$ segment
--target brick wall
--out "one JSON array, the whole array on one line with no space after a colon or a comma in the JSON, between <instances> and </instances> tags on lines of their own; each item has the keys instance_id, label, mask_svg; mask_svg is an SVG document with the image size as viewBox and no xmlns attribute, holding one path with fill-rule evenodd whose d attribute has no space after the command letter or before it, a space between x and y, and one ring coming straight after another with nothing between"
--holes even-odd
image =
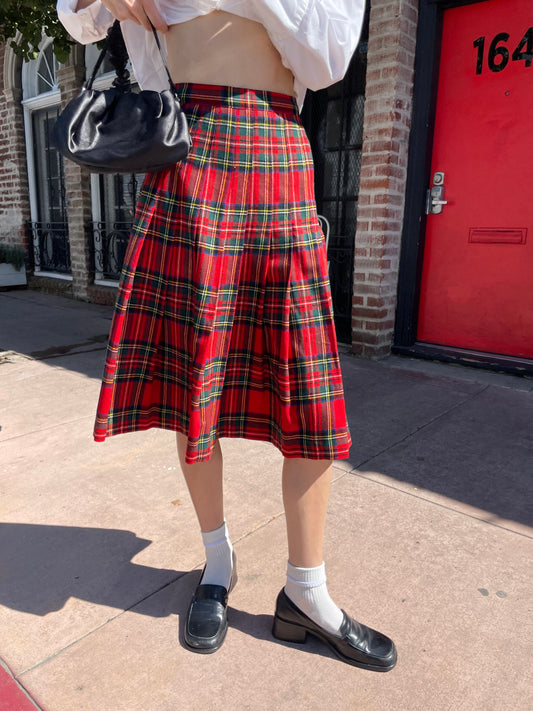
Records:
<instances>
[{"instance_id":1,"label":"brick wall","mask_svg":"<svg viewBox=\"0 0 533 711\"><path fill-rule=\"evenodd\" d=\"M72 291L74 297L85 300L89 299L89 288L94 278L94 270L92 262L92 234L88 232L87 225L92 219L91 204L90 173L68 160L64 161L68 224L71 260L72 281ZM57 71L58 81L61 88L61 102L63 107L78 94L85 79L84 48L76 44L72 49L68 64Z\"/></svg>"},{"instance_id":2,"label":"brick wall","mask_svg":"<svg viewBox=\"0 0 533 711\"><path fill-rule=\"evenodd\" d=\"M418 0L372 0L371 7L362 159L358 216L355 247L352 316L352 352L372 359L389 355L393 337L400 247L406 178L418 7Z\"/></svg>"},{"instance_id":3,"label":"brick wall","mask_svg":"<svg viewBox=\"0 0 533 711\"><path fill-rule=\"evenodd\" d=\"M0 42L0 134L1 138L0 145L0 242L28 248L28 242L25 225L30 218L23 116L21 103L20 71L15 72L19 82L14 84L5 82L6 66L6 46ZM20 61L15 60L17 67L20 67Z\"/></svg>"}]
</instances>

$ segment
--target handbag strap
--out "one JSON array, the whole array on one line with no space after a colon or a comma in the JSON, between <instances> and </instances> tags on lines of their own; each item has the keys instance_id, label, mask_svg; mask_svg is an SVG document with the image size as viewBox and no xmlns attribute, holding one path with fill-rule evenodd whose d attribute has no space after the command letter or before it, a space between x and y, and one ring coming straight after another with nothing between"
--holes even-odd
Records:
<instances>
[{"instance_id":1,"label":"handbag strap","mask_svg":"<svg viewBox=\"0 0 533 711\"><path fill-rule=\"evenodd\" d=\"M156 30L150 19L148 18L154 37L155 41L161 57L167 76L169 82L170 88L173 93L176 93L175 83L172 80L164 54L162 50L159 38Z\"/></svg>"},{"instance_id":2,"label":"handbag strap","mask_svg":"<svg viewBox=\"0 0 533 711\"><path fill-rule=\"evenodd\" d=\"M124 69L128 59L128 55L123 38L119 20L115 20L113 24L108 31L101 51L93 69L91 76L84 86L86 89L91 90L93 83L105 57L108 51L112 54L112 59L113 65L117 74L118 84L123 87L129 84L129 73ZM156 44L158 49L168 78L170 90L173 94L177 94L175 86L172 80L156 29L150 20L149 20Z\"/></svg>"}]
</instances>

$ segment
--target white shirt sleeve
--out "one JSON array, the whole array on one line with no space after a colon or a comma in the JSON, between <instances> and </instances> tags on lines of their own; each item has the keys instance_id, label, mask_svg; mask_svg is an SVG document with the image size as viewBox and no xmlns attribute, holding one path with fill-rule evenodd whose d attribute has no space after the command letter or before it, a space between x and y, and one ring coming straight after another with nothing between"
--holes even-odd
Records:
<instances>
[{"instance_id":1,"label":"white shirt sleeve","mask_svg":"<svg viewBox=\"0 0 533 711\"><path fill-rule=\"evenodd\" d=\"M281 29L279 36L272 32L274 44L277 45L284 61L298 78L302 78L308 89L317 90L339 81L344 77L359 40L364 18L365 0L309 0L303 4L307 5L303 12L296 13L302 3L295 2L294 24L291 32L287 26Z\"/></svg>"},{"instance_id":2,"label":"white shirt sleeve","mask_svg":"<svg viewBox=\"0 0 533 711\"><path fill-rule=\"evenodd\" d=\"M108 29L112 24L114 19L110 12L102 4L100 0L96 0L85 9L76 12L76 8L78 0L58 0L57 5L57 10L59 19L73 39L83 44L88 44L99 41L105 37Z\"/></svg>"},{"instance_id":3,"label":"white shirt sleeve","mask_svg":"<svg viewBox=\"0 0 533 711\"><path fill-rule=\"evenodd\" d=\"M365 0L169 0L159 6L168 24L187 20L216 9L224 10L261 23L267 30L275 47L280 53L284 65L291 70L295 78L295 91L301 107L306 88L316 90L324 88L342 79L358 43L364 18ZM167 85L164 69L152 37L144 28L131 21L121 23L124 37L137 79L142 88L160 90ZM87 44L103 39L113 21L111 13L98 0L76 13L77 0L57 0L58 17L71 36L80 43Z\"/></svg>"}]
</instances>

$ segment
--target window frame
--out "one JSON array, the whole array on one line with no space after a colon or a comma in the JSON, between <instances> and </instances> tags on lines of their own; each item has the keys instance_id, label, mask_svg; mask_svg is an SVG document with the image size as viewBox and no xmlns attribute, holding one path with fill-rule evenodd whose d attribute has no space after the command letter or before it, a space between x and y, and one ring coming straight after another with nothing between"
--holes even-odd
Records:
<instances>
[{"instance_id":1,"label":"window frame","mask_svg":"<svg viewBox=\"0 0 533 711\"><path fill-rule=\"evenodd\" d=\"M26 157L28 176L30 218L32 223L39 222L39 190L35 160L34 147L33 114L39 110L46 109L61 108L61 93L57 79L57 74L55 74L55 87L49 91L38 94L38 70L44 53L53 42L51 38L44 36L39 46L39 54L35 59L23 63L21 72L22 84L22 99L21 103L23 110ZM72 281L72 274L42 270L37 262L34 271L40 276ZM39 253L40 246L37 234L33 232L32 243L35 255Z\"/></svg>"}]
</instances>

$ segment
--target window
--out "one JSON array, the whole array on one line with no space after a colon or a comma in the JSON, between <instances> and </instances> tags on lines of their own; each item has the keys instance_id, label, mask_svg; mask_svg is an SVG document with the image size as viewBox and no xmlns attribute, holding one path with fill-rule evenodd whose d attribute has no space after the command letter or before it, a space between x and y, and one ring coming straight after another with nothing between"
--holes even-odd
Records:
<instances>
[{"instance_id":1,"label":"window","mask_svg":"<svg viewBox=\"0 0 533 711\"><path fill-rule=\"evenodd\" d=\"M53 126L59 112L57 107L49 109L45 108L34 111L32 115L34 146L34 162L37 182L40 188L37 195L38 205L38 214L41 221L54 222L66 221L65 196L63 161L57 150L51 145L50 138Z\"/></svg>"},{"instance_id":2,"label":"window","mask_svg":"<svg viewBox=\"0 0 533 711\"><path fill-rule=\"evenodd\" d=\"M96 44L91 44L86 46L85 51L86 79L87 81L90 77L101 51ZM111 73L113 72L113 68L107 53L97 74L95 81L95 87L100 88L99 85L102 79L104 80L104 84L108 85L111 83L113 76Z\"/></svg>"},{"instance_id":3,"label":"window","mask_svg":"<svg viewBox=\"0 0 533 711\"><path fill-rule=\"evenodd\" d=\"M132 224L139 190L144 178L144 174L118 174L114 175L102 174L93 183L93 211L95 206L98 218L93 224L95 247L95 277L97 281L116 280L120 274Z\"/></svg>"},{"instance_id":4,"label":"window","mask_svg":"<svg viewBox=\"0 0 533 711\"><path fill-rule=\"evenodd\" d=\"M37 58L24 64L22 74L28 171L30 186L31 229L33 241L35 271L47 274L68 276L71 272L67 217L65 199L65 186L63 158L52 144L51 137L52 128L60 109L60 94L57 81L57 71L59 64L53 53L51 39L44 38Z\"/></svg>"},{"instance_id":5,"label":"window","mask_svg":"<svg viewBox=\"0 0 533 711\"><path fill-rule=\"evenodd\" d=\"M37 81L37 94L43 94L49 91L53 91L58 89L56 72L59 64L53 53L51 44L49 44L41 53L39 59L36 73Z\"/></svg>"}]
</instances>

